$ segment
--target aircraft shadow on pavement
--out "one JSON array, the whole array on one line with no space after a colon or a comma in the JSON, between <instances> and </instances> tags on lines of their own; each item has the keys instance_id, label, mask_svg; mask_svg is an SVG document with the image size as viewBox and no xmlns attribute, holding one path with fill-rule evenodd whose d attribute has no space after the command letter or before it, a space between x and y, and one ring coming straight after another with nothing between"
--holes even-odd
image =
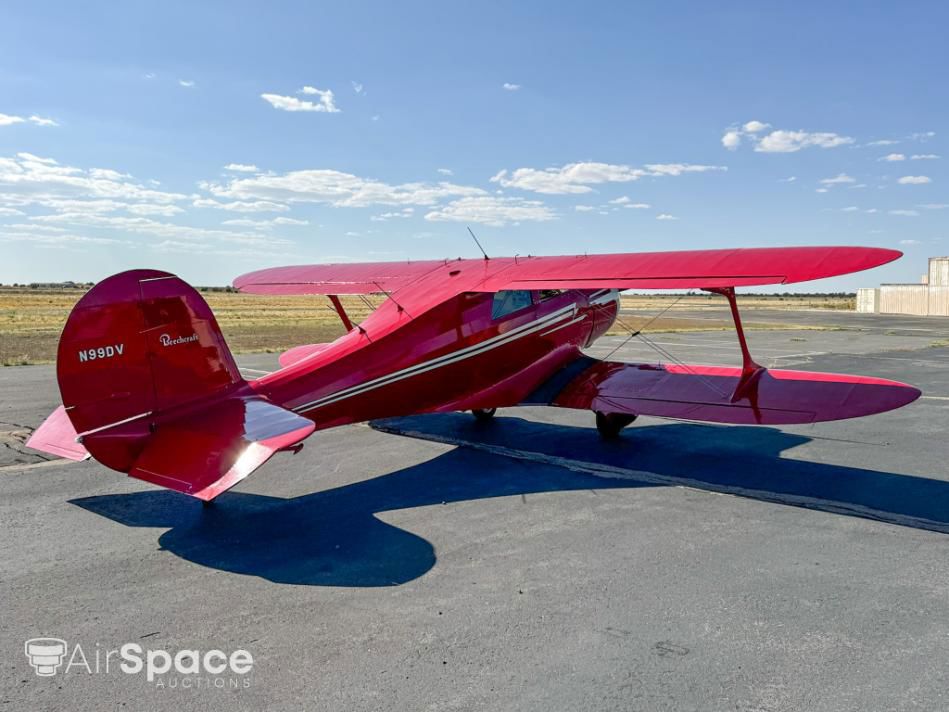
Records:
<instances>
[{"instance_id":1,"label":"aircraft shadow on pavement","mask_svg":"<svg viewBox=\"0 0 949 712\"><path fill-rule=\"evenodd\" d=\"M683 423L632 427L619 441L603 442L593 428L561 426L504 416L484 425L461 413L391 419L374 424L377 429L458 444L469 444L408 468L341 487L287 499L233 491L220 496L212 508L204 509L197 501L167 489L73 499L71 503L128 526L169 528L159 539L162 548L196 564L288 584L359 587L400 585L426 574L437 562L433 545L422 537L384 522L375 515L387 511L522 494L647 487L678 484L937 531L949 533L949 482L918 477L782 458L781 453L811 439L768 427L729 427Z\"/></svg>"}]
</instances>

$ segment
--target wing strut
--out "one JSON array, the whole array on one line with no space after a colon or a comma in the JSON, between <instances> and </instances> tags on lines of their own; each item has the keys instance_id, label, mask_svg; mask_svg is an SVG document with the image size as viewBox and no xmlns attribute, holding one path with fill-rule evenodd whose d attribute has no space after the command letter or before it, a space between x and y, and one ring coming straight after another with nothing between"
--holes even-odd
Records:
<instances>
[{"instance_id":1,"label":"wing strut","mask_svg":"<svg viewBox=\"0 0 949 712\"><path fill-rule=\"evenodd\" d=\"M347 331L352 331L354 327L345 310L338 296L334 294L329 295L329 297L343 324Z\"/></svg>"},{"instance_id":2,"label":"wing strut","mask_svg":"<svg viewBox=\"0 0 949 712\"><path fill-rule=\"evenodd\" d=\"M723 295L728 301L736 330L742 355L742 370L740 379L731 398L731 402L735 402L747 396L754 403L756 392L755 386L760 377L768 370L756 363L750 353L737 305L736 296L734 287L724 287L720 288L707 288L703 291Z\"/></svg>"}]
</instances>

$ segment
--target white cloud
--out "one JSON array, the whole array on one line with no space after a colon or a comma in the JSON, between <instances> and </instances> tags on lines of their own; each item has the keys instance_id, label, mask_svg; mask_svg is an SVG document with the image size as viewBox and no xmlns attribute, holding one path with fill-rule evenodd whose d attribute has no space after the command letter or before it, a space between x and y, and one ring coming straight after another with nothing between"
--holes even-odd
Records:
<instances>
[{"instance_id":1,"label":"white cloud","mask_svg":"<svg viewBox=\"0 0 949 712\"><path fill-rule=\"evenodd\" d=\"M577 212L590 212L596 210L595 206L579 204L574 206L574 210Z\"/></svg>"},{"instance_id":2,"label":"white cloud","mask_svg":"<svg viewBox=\"0 0 949 712\"><path fill-rule=\"evenodd\" d=\"M68 231L64 228L52 225L29 224L25 223L19 223L0 226L4 229L19 230L23 230L32 232L36 231L54 233L64 233Z\"/></svg>"},{"instance_id":3,"label":"white cloud","mask_svg":"<svg viewBox=\"0 0 949 712\"><path fill-rule=\"evenodd\" d=\"M782 179L779 181L789 183L794 182L798 179L797 178L796 176L789 176L788 178Z\"/></svg>"},{"instance_id":4,"label":"white cloud","mask_svg":"<svg viewBox=\"0 0 949 712\"><path fill-rule=\"evenodd\" d=\"M290 210L288 206L270 201L241 201L221 202L213 199L203 198L193 200L193 206L200 208L209 208L225 210L244 213L249 212L282 212Z\"/></svg>"},{"instance_id":5,"label":"white cloud","mask_svg":"<svg viewBox=\"0 0 949 712\"><path fill-rule=\"evenodd\" d=\"M880 211L877 210L879 209L873 208L865 210L865 213L870 214L874 214Z\"/></svg>"},{"instance_id":6,"label":"white cloud","mask_svg":"<svg viewBox=\"0 0 949 712\"><path fill-rule=\"evenodd\" d=\"M326 203L339 207L365 207L375 205L432 205L440 200L460 197L484 195L485 191L479 188L458 185L444 181L436 183L416 182L393 185L343 172L327 169L308 169L279 174L269 174L250 177L234 178L222 185L202 184L204 188L217 197L238 200Z\"/></svg>"},{"instance_id":7,"label":"white cloud","mask_svg":"<svg viewBox=\"0 0 949 712\"><path fill-rule=\"evenodd\" d=\"M903 153L891 153L878 159L880 161L894 162L899 161L904 161L906 157Z\"/></svg>"},{"instance_id":8,"label":"white cloud","mask_svg":"<svg viewBox=\"0 0 949 712\"><path fill-rule=\"evenodd\" d=\"M353 89L355 93L360 95L364 94L364 88L363 84L352 80L351 84Z\"/></svg>"},{"instance_id":9,"label":"white cloud","mask_svg":"<svg viewBox=\"0 0 949 712\"><path fill-rule=\"evenodd\" d=\"M856 206L847 206L849 207L841 208L842 212L858 212L859 210L860 209Z\"/></svg>"},{"instance_id":10,"label":"white cloud","mask_svg":"<svg viewBox=\"0 0 949 712\"><path fill-rule=\"evenodd\" d=\"M820 193L827 193L829 189L825 188L817 188L815 192Z\"/></svg>"},{"instance_id":11,"label":"white cloud","mask_svg":"<svg viewBox=\"0 0 949 712\"><path fill-rule=\"evenodd\" d=\"M841 173L832 178L826 178L819 181L822 185L831 186L841 184L855 183L856 182L854 178L844 173Z\"/></svg>"},{"instance_id":12,"label":"white cloud","mask_svg":"<svg viewBox=\"0 0 949 712\"><path fill-rule=\"evenodd\" d=\"M905 245L909 246L921 244L919 240L911 239L904 239L899 241L899 245Z\"/></svg>"},{"instance_id":13,"label":"white cloud","mask_svg":"<svg viewBox=\"0 0 949 712\"><path fill-rule=\"evenodd\" d=\"M126 203L110 199L65 199L49 197L37 202L40 206L61 212L97 214L115 212L127 207Z\"/></svg>"},{"instance_id":14,"label":"white cloud","mask_svg":"<svg viewBox=\"0 0 949 712\"><path fill-rule=\"evenodd\" d=\"M163 253L209 256L221 256L258 261L262 259L270 260L274 259L291 260L299 256L291 251L276 251L269 245L230 247L225 248L200 242L190 242L179 240L166 240L152 247L155 251Z\"/></svg>"},{"instance_id":15,"label":"white cloud","mask_svg":"<svg viewBox=\"0 0 949 712\"><path fill-rule=\"evenodd\" d=\"M150 80L156 78L156 74L152 72L148 72L143 75L143 79Z\"/></svg>"},{"instance_id":16,"label":"white cloud","mask_svg":"<svg viewBox=\"0 0 949 712\"><path fill-rule=\"evenodd\" d=\"M255 164L250 164L230 163L224 167L224 170L236 172L248 172L253 173L258 172L258 168Z\"/></svg>"},{"instance_id":17,"label":"white cloud","mask_svg":"<svg viewBox=\"0 0 949 712\"><path fill-rule=\"evenodd\" d=\"M791 153L810 147L831 148L854 143L854 138L829 132L809 132L802 130L775 130L765 133L772 125L756 120L747 122L739 128L734 126L726 130L721 140L723 146L730 150L737 150L745 137L751 141L756 152L775 153Z\"/></svg>"},{"instance_id":18,"label":"white cloud","mask_svg":"<svg viewBox=\"0 0 949 712\"><path fill-rule=\"evenodd\" d=\"M736 150L741 143L741 132L734 130L728 130L722 137L721 142L724 147L729 150Z\"/></svg>"},{"instance_id":19,"label":"white cloud","mask_svg":"<svg viewBox=\"0 0 949 712\"><path fill-rule=\"evenodd\" d=\"M506 198L491 196L478 196L476 197L466 197L453 201L426 214L425 219L429 221L448 221L481 223L493 226L503 226L510 222L517 223L523 221L549 221L557 218L551 209L539 201L527 200L519 198Z\"/></svg>"},{"instance_id":20,"label":"white cloud","mask_svg":"<svg viewBox=\"0 0 949 712\"><path fill-rule=\"evenodd\" d=\"M127 205L127 212L137 215L158 215L168 217L184 212L183 209L175 205L138 204Z\"/></svg>"},{"instance_id":21,"label":"white cloud","mask_svg":"<svg viewBox=\"0 0 949 712\"><path fill-rule=\"evenodd\" d=\"M384 222L390 219L403 219L412 217L414 213L414 208L408 207L398 211L392 211L369 217L371 221Z\"/></svg>"},{"instance_id":22,"label":"white cloud","mask_svg":"<svg viewBox=\"0 0 949 712\"><path fill-rule=\"evenodd\" d=\"M275 226L304 226L309 225L309 221L285 217L280 216L271 220L254 220L246 218L234 219L223 221L222 225L233 226L251 227L263 229L269 229Z\"/></svg>"},{"instance_id":23,"label":"white cloud","mask_svg":"<svg viewBox=\"0 0 949 712\"><path fill-rule=\"evenodd\" d=\"M926 204L922 204L916 207L918 207L929 210L949 209L949 203L930 203Z\"/></svg>"},{"instance_id":24,"label":"white cloud","mask_svg":"<svg viewBox=\"0 0 949 712\"><path fill-rule=\"evenodd\" d=\"M749 133L757 133L762 131L770 127L772 125L754 120L744 123L743 131Z\"/></svg>"},{"instance_id":25,"label":"white cloud","mask_svg":"<svg viewBox=\"0 0 949 712\"><path fill-rule=\"evenodd\" d=\"M335 104L334 95L331 90L320 90L310 86L305 86L296 93L320 97L317 103L307 100L302 100L296 97L267 93L261 94L261 98L268 102L276 109L292 112L308 112L341 113Z\"/></svg>"},{"instance_id":26,"label":"white cloud","mask_svg":"<svg viewBox=\"0 0 949 712\"><path fill-rule=\"evenodd\" d=\"M890 210L888 211L890 215L901 216L917 216L920 214L915 210L898 209L894 210Z\"/></svg>"},{"instance_id":27,"label":"white cloud","mask_svg":"<svg viewBox=\"0 0 949 712\"><path fill-rule=\"evenodd\" d=\"M76 167L60 165L54 159L40 157L22 151L14 157L0 158L0 205L15 207L33 204L55 208L64 201L127 201L154 204L168 204L187 199L185 195L157 190L147 187L136 181L129 175L114 170L98 168L86 170Z\"/></svg>"},{"instance_id":28,"label":"white cloud","mask_svg":"<svg viewBox=\"0 0 949 712\"><path fill-rule=\"evenodd\" d=\"M911 160L935 160L940 158L940 156L936 154L915 154L911 156Z\"/></svg>"},{"instance_id":29,"label":"white cloud","mask_svg":"<svg viewBox=\"0 0 949 712\"><path fill-rule=\"evenodd\" d=\"M884 139L871 141L866 144L866 146L885 146L896 145L904 141L925 142L929 139L935 136L935 132L931 131L925 132L915 132L903 137L899 139Z\"/></svg>"},{"instance_id":30,"label":"white cloud","mask_svg":"<svg viewBox=\"0 0 949 712\"><path fill-rule=\"evenodd\" d=\"M32 115L29 117L29 121L38 126L49 126L54 127L59 126L58 122L50 118L46 117L41 117L36 115Z\"/></svg>"},{"instance_id":31,"label":"white cloud","mask_svg":"<svg viewBox=\"0 0 949 712\"><path fill-rule=\"evenodd\" d=\"M678 220L678 218L670 214L663 213L656 216L656 219L665 221L672 220Z\"/></svg>"},{"instance_id":32,"label":"white cloud","mask_svg":"<svg viewBox=\"0 0 949 712\"><path fill-rule=\"evenodd\" d=\"M651 208L651 205L646 203L631 203L624 205L624 208L631 209L647 209Z\"/></svg>"},{"instance_id":33,"label":"white cloud","mask_svg":"<svg viewBox=\"0 0 949 712\"><path fill-rule=\"evenodd\" d=\"M502 86L504 90L511 91L518 91L521 87L521 85L512 83L505 82Z\"/></svg>"},{"instance_id":34,"label":"white cloud","mask_svg":"<svg viewBox=\"0 0 949 712\"><path fill-rule=\"evenodd\" d=\"M271 201L239 201L227 202L158 190L144 185L128 174L109 168L86 169L60 164L54 159L21 152L14 157L0 157L0 216L23 215L25 206L44 208L48 213L29 215L28 222L0 227L7 240L30 241L44 247L127 243L155 248L154 240L182 243L233 243L243 252L256 248L258 256L275 256L274 246L292 244L287 240L260 234L160 221L151 216L174 217L185 212L180 204L187 200L199 206L245 212L261 210L286 211L290 207ZM282 226L307 224L305 220L283 217L272 220L272 224ZM103 234L105 230L117 235Z\"/></svg>"},{"instance_id":35,"label":"white cloud","mask_svg":"<svg viewBox=\"0 0 949 712\"><path fill-rule=\"evenodd\" d=\"M446 168L438 168L437 171L440 174L448 176L452 176L454 174L453 170Z\"/></svg>"},{"instance_id":36,"label":"white cloud","mask_svg":"<svg viewBox=\"0 0 949 712\"><path fill-rule=\"evenodd\" d=\"M630 203L631 199L627 196L622 196L608 202L614 205L622 205Z\"/></svg>"},{"instance_id":37,"label":"white cloud","mask_svg":"<svg viewBox=\"0 0 949 712\"><path fill-rule=\"evenodd\" d=\"M629 182L638 180L644 177L677 176L687 173L727 170L726 167L690 164L648 164L642 168L623 165L594 162L581 162L543 169L520 168L509 173L505 168L489 180L506 188L514 188L548 194L580 194L592 192L590 185L612 182Z\"/></svg>"},{"instance_id":38,"label":"white cloud","mask_svg":"<svg viewBox=\"0 0 949 712\"><path fill-rule=\"evenodd\" d=\"M231 219L223 221L222 225L233 227L270 227L272 223L268 220L255 220L247 218L241 218L237 219Z\"/></svg>"},{"instance_id":39,"label":"white cloud","mask_svg":"<svg viewBox=\"0 0 949 712\"><path fill-rule=\"evenodd\" d=\"M11 125L18 123L22 123L26 120L22 118L23 117L0 113L0 126L4 126Z\"/></svg>"},{"instance_id":40,"label":"white cloud","mask_svg":"<svg viewBox=\"0 0 949 712\"><path fill-rule=\"evenodd\" d=\"M927 184L932 182L930 178L926 176L915 176L909 175L900 177L897 181L898 184L905 185L916 185Z\"/></svg>"},{"instance_id":41,"label":"white cloud","mask_svg":"<svg viewBox=\"0 0 949 712\"><path fill-rule=\"evenodd\" d=\"M204 228L195 226L161 222L144 217L133 217L98 215L79 213L64 213L54 215L34 216L29 219L43 225L69 225L112 230L117 230L124 234L134 233L148 237L189 242L215 241L247 245L265 246L289 244L289 241L265 235Z\"/></svg>"},{"instance_id":42,"label":"white cloud","mask_svg":"<svg viewBox=\"0 0 949 712\"><path fill-rule=\"evenodd\" d=\"M0 242L28 242L42 247L63 248L75 245L107 245L132 244L127 241L110 238L95 237L64 233L55 233L20 231L11 232L4 230L0 227ZM29 226L17 226L21 227L31 227Z\"/></svg>"},{"instance_id":43,"label":"white cloud","mask_svg":"<svg viewBox=\"0 0 949 712\"><path fill-rule=\"evenodd\" d=\"M182 87L188 88L192 88L196 86L196 82L193 80L187 80L179 79L178 84Z\"/></svg>"},{"instance_id":44,"label":"white cloud","mask_svg":"<svg viewBox=\"0 0 949 712\"><path fill-rule=\"evenodd\" d=\"M711 171L726 171L728 167L722 166L717 166L690 164L675 163L673 164L646 164L645 167L648 171L647 175L654 176L679 176L685 173L699 173Z\"/></svg>"},{"instance_id":45,"label":"white cloud","mask_svg":"<svg viewBox=\"0 0 949 712\"><path fill-rule=\"evenodd\" d=\"M829 132L815 132L776 130L762 137L755 147L755 152L778 153L786 153L795 152L808 147L832 148L853 143L853 138Z\"/></svg>"}]
</instances>

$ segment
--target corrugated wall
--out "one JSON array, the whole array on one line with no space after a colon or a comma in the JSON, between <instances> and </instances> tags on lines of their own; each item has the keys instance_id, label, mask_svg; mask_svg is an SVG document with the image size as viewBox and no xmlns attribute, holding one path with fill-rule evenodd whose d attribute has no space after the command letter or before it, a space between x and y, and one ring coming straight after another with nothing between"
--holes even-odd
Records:
<instances>
[{"instance_id":1,"label":"corrugated wall","mask_svg":"<svg viewBox=\"0 0 949 712\"><path fill-rule=\"evenodd\" d=\"M949 286L949 257L933 257L929 259L929 280L928 282L930 286L938 287Z\"/></svg>"},{"instance_id":2,"label":"corrugated wall","mask_svg":"<svg viewBox=\"0 0 949 712\"><path fill-rule=\"evenodd\" d=\"M879 310L879 298L880 292L879 288L860 288L857 290L856 305L856 311L864 313L877 313Z\"/></svg>"},{"instance_id":3,"label":"corrugated wall","mask_svg":"<svg viewBox=\"0 0 949 712\"><path fill-rule=\"evenodd\" d=\"M879 309L881 313L921 315L929 315L929 294L931 287L927 285L881 285L880 290Z\"/></svg>"},{"instance_id":4,"label":"corrugated wall","mask_svg":"<svg viewBox=\"0 0 949 712\"><path fill-rule=\"evenodd\" d=\"M929 310L927 314L937 316L949 316L949 286L938 286L929 288Z\"/></svg>"}]
</instances>

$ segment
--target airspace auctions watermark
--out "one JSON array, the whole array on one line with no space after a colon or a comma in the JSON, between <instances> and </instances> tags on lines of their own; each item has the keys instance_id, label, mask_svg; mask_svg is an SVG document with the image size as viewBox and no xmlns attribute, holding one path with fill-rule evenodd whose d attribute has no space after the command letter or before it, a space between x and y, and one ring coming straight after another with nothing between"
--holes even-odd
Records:
<instances>
[{"instance_id":1,"label":"airspace auctions watermark","mask_svg":"<svg viewBox=\"0 0 949 712\"><path fill-rule=\"evenodd\" d=\"M227 653L218 649L203 651L195 649L184 649L173 651L157 648L147 648L137 643L126 643L114 649L106 649L98 643L87 651L78 643L70 647L65 640L58 638L42 637L26 640L24 648L25 654L36 675L42 677L72 674L88 675L113 674L144 675L146 680L159 688L178 689L237 689L251 687L250 675L254 664L253 655L243 648Z\"/></svg>"}]
</instances>

